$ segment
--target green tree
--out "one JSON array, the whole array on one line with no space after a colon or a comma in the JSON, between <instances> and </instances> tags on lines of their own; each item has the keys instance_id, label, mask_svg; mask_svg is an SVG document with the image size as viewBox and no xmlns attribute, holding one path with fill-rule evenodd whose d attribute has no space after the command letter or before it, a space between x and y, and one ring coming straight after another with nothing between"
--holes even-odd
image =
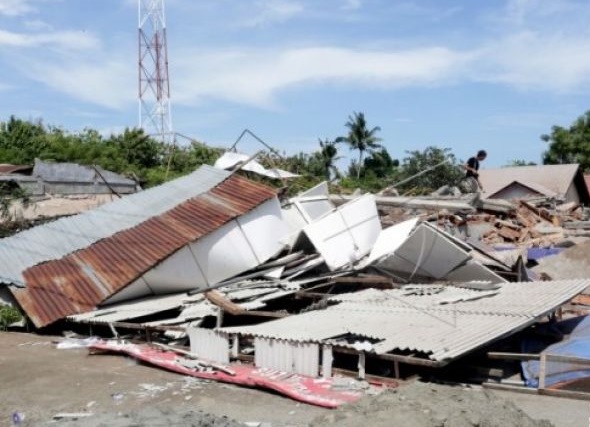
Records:
<instances>
[{"instance_id":1,"label":"green tree","mask_svg":"<svg viewBox=\"0 0 590 427\"><path fill-rule=\"evenodd\" d=\"M338 151L336 146L337 142L326 139L323 142L320 138L319 142L320 148L320 152L321 161L324 169L325 179L329 181L333 172L334 176L338 176L338 170L335 164L341 157L338 156Z\"/></svg>"},{"instance_id":2,"label":"green tree","mask_svg":"<svg viewBox=\"0 0 590 427\"><path fill-rule=\"evenodd\" d=\"M46 139L47 132L41 120L35 122L25 121L11 116L7 122L0 123L0 155L3 163L26 164L31 163L40 151L47 149L48 143Z\"/></svg>"},{"instance_id":3,"label":"green tree","mask_svg":"<svg viewBox=\"0 0 590 427\"><path fill-rule=\"evenodd\" d=\"M543 164L559 164L578 163L585 172L590 171L590 110L583 115L579 117L567 128L559 126L553 126L550 134L541 135L541 139L549 144L549 149L543 153Z\"/></svg>"},{"instance_id":4,"label":"green tree","mask_svg":"<svg viewBox=\"0 0 590 427\"><path fill-rule=\"evenodd\" d=\"M348 122L344 125L348 128L348 133L346 136L337 138L335 142L344 142L348 144L351 150L358 150L359 154L357 174L357 179L359 179L363 162L363 157L366 152L371 152L382 146L378 142L382 140L376 136L377 132L381 131L381 128L377 126L369 129L363 112L359 113L354 112L353 115L349 116Z\"/></svg>"},{"instance_id":5,"label":"green tree","mask_svg":"<svg viewBox=\"0 0 590 427\"><path fill-rule=\"evenodd\" d=\"M386 148L382 146L381 150L373 151L369 157L365 158L363 168L363 172L371 171L377 178L385 178L391 176L399 165L399 161L392 158Z\"/></svg>"},{"instance_id":6,"label":"green tree","mask_svg":"<svg viewBox=\"0 0 590 427\"><path fill-rule=\"evenodd\" d=\"M449 148L439 148L434 146L430 146L422 151L417 150L411 151L407 151L408 156L403 161L401 169L401 175L399 181L402 181L417 176L398 187L403 191L407 191L413 188L415 193L422 194L427 194L439 188L444 185L456 185L462 178L464 174L454 155ZM434 168L426 173L422 173L431 168Z\"/></svg>"},{"instance_id":7,"label":"green tree","mask_svg":"<svg viewBox=\"0 0 590 427\"><path fill-rule=\"evenodd\" d=\"M533 166L537 165L537 163L530 161L523 160L521 159L516 159L518 160L513 160L511 161L503 167L510 167L529 166Z\"/></svg>"}]
</instances>

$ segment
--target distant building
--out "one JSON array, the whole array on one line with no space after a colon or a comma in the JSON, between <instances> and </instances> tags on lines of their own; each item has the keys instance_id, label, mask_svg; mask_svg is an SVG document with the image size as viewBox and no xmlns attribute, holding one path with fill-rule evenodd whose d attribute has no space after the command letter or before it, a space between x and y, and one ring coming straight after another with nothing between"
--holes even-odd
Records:
<instances>
[{"instance_id":1,"label":"distant building","mask_svg":"<svg viewBox=\"0 0 590 427\"><path fill-rule=\"evenodd\" d=\"M62 163L46 162L36 158L34 166L0 164L0 184L9 185L17 185L27 191L31 200L29 207L23 207L19 202L12 206L11 210L13 218L37 219L43 217L51 217L75 214L101 205L121 195L134 193L142 189L135 181L97 166L89 166L72 163Z\"/></svg>"},{"instance_id":2,"label":"distant building","mask_svg":"<svg viewBox=\"0 0 590 427\"><path fill-rule=\"evenodd\" d=\"M586 205L590 204L590 194L579 164L565 164L563 165L543 165L508 167L496 169L488 169L480 170L480 178L484 191L484 197L491 199L503 199L508 200L541 197L554 197L569 202L580 203Z\"/></svg>"}]
</instances>

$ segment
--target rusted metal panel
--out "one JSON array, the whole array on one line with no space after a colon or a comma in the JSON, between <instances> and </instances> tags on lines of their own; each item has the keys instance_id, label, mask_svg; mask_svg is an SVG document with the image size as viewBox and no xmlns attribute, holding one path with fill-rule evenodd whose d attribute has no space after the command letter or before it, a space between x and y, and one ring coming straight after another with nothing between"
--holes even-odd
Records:
<instances>
[{"instance_id":1,"label":"rusted metal panel","mask_svg":"<svg viewBox=\"0 0 590 427\"><path fill-rule=\"evenodd\" d=\"M0 284L25 286L23 272L29 268L44 262L56 260L124 230L127 230L154 217L164 214L184 202L202 195L228 178L231 173L204 165L194 172L164 184L119 199L78 215L61 219L29 229L0 240Z\"/></svg>"},{"instance_id":2,"label":"rusted metal panel","mask_svg":"<svg viewBox=\"0 0 590 427\"><path fill-rule=\"evenodd\" d=\"M85 248L61 258L28 268L23 274L27 288L13 290L16 299L36 326L43 327L69 315L87 311L122 289L149 270L184 246L217 229L231 220L246 213L275 195L274 190L241 177L233 175L207 192L186 201L158 216L149 219L133 227L98 241Z\"/></svg>"}]
</instances>

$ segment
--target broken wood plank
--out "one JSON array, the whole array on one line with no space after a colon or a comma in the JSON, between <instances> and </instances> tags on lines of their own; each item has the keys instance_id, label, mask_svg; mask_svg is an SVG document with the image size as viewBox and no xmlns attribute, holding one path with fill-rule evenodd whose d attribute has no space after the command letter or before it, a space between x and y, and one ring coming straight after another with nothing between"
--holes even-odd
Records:
<instances>
[{"instance_id":1,"label":"broken wood plank","mask_svg":"<svg viewBox=\"0 0 590 427\"><path fill-rule=\"evenodd\" d=\"M232 315L237 315L241 314L245 311L243 308L229 300L218 291L216 290L212 290L204 293L204 295L208 301Z\"/></svg>"},{"instance_id":2,"label":"broken wood plank","mask_svg":"<svg viewBox=\"0 0 590 427\"><path fill-rule=\"evenodd\" d=\"M500 352L488 352L487 354L489 359L513 360L540 360L540 354L528 353L522 353Z\"/></svg>"},{"instance_id":3,"label":"broken wood plank","mask_svg":"<svg viewBox=\"0 0 590 427\"><path fill-rule=\"evenodd\" d=\"M251 311L246 310L237 304L231 301L223 295L218 290L211 290L204 293L206 299L227 313L234 316L245 315L265 317L280 318L288 316L288 314L280 312L258 311L253 310Z\"/></svg>"},{"instance_id":4,"label":"broken wood plank","mask_svg":"<svg viewBox=\"0 0 590 427\"><path fill-rule=\"evenodd\" d=\"M497 229L497 233L502 237L508 240L513 241L517 241L520 237L520 232L511 228L504 226L500 227L502 228Z\"/></svg>"},{"instance_id":5,"label":"broken wood plank","mask_svg":"<svg viewBox=\"0 0 590 427\"><path fill-rule=\"evenodd\" d=\"M518 242L520 243L524 242L529 236L530 234L530 230L527 226L520 231L520 237L518 238Z\"/></svg>"},{"instance_id":6,"label":"broken wood plank","mask_svg":"<svg viewBox=\"0 0 590 427\"><path fill-rule=\"evenodd\" d=\"M544 208L538 208L527 201L521 200L520 203L528 209L536 214L540 217L556 226L560 226L560 220L558 216L552 214Z\"/></svg>"}]
</instances>

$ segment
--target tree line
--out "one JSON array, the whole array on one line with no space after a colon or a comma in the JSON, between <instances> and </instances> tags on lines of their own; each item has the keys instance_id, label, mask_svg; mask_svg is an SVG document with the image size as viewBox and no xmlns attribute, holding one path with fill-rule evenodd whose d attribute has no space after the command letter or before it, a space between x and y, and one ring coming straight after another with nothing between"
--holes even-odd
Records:
<instances>
[{"instance_id":1,"label":"tree line","mask_svg":"<svg viewBox=\"0 0 590 427\"><path fill-rule=\"evenodd\" d=\"M146 188L190 172L203 164L212 164L225 150L192 140L187 144L167 145L145 134L141 129L127 128L120 133L106 136L91 128L78 132L70 132L59 127L44 124L42 120L23 120L13 116L4 122L0 122L0 163L33 164L35 158L50 161L96 165L135 179ZM394 159L382 143L380 126L370 126L363 112L353 112L344 124L345 134L331 138L318 139L318 149L309 153L301 152L291 155L267 151L258 158L265 166L278 167L302 175L293 187L302 189L322 180L332 180L344 190L359 188L368 191L375 191L405 180L434 165L441 166L398 187L399 191L410 194L426 194L444 185L456 185L462 176L461 163L449 148L441 148L433 145L420 150L406 151L403 159ZM553 126L551 132L540 137L549 145L542 158L544 164L567 163L579 163L584 171L590 172L590 110L567 127ZM338 165L344 149L357 154L344 171L339 170ZM515 160L510 165L516 166L534 164L523 160Z\"/></svg>"}]
</instances>

